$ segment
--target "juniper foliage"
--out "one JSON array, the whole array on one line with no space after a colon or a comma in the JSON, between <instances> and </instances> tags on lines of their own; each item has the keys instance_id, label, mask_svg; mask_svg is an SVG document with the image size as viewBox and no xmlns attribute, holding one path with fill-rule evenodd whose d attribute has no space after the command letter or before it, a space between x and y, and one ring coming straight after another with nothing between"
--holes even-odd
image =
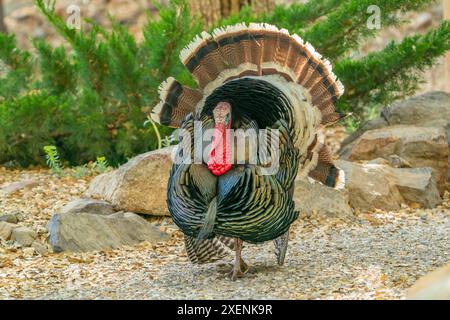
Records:
<instances>
[{"instance_id":1,"label":"juniper foliage","mask_svg":"<svg viewBox=\"0 0 450 320\"><path fill-rule=\"evenodd\" d=\"M0 33L0 163L13 162L20 165L45 164L44 147L49 145L57 147L61 159L71 165L79 165L101 156L106 158L111 165L123 164L129 157L158 147L170 131L166 128L144 125L147 114L158 101L158 85L169 76L174 76L187 85L196 86L178 58L179 51L204 28L199 18L190 14L186 0L171 0L169 6L159 7L159 19L148 15L148 22L143 30L143 40L138 43L126 28L113 20L110 31L86 20L81 30L72 29L55 11L54 2L35 0L36 6L69 45L69 50L62 46L54 48L43 40L33 40L35 55L17 48L14 36ZM413 94L417 89L423 71L450 49L450 25L448 21L422 35L411 36L398 43L391 43L383 50L361 57L357 52L359 45L375 36L380 30L367 28L368 6L375 5L380 7L382 27L397 26L404 22L398 16L398 12L419 11L432 2L431 0L310 0L306 4L278 5L272 13L257 15L247 6L238 14L223 20L219 25L241 22L269 22L299 34L333 63L335 71L347 89L338 106L342 111L352 111L356 120L364 119L370 112L395 100Z\"/></svg>"},{"instance_id":2,"label":"juniper foliage","mask_svg":"<svg viewBox=\"0 0 450 320\"><path fill-rule=\"evenodd\" d=\"M157 90L160 83L169 76L173 75L188 83L192 80L178 59L179 52L192 37L202 30L202 25L191 17L186 4L180 0L173 0L168 7L160 8L159 19L149 16L148 22L143 31L144 39L139 44L125 27L114 21L112 30L108 31L100 26L86 22L87 28L78 31L67 25L63 19L55 13L54 2L35 1L36 6L71 47L70 52L63 47L53 48L43 40L34 40L35 58L28 52L18 49L13 35L0 34L0 60L4 65L0 80L0 163L11 161L24 166L36 163L44 164L43 146L54 145L58 147L61 158L73 165L85 163L102 155L113 165L125 162L134 155L154 149L159 145L153 127L144 127L146 115L156 103L158 98ZM161 126L159 130L164 137L171 131Z\"/></svg>"}]
</instances>

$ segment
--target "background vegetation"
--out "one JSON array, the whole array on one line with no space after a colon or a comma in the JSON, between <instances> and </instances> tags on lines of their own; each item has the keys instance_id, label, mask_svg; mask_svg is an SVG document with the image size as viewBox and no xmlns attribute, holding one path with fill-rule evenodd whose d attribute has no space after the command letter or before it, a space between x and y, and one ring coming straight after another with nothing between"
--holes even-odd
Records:
<instances>
[{"instance_id":1,"label":"background vegetation","mask_svg":"<svg viewBox=\"0 0 450 320\"><path fill-rule=\"evenodd\" d=\"M44 146L56 146L61 160L73 165L79 165L103 156L113 165L121 164L134 155L157 148L161 143L154 126L146 122L147 114L157 102L157 89L161 81L172 75L188 85L196 86L178 58L179 51L204 27L201 19L191 15L186 0L172 0L168 6L159 7L159 18L148 15L148 21L143 31L143 40L138 43L125 27L114 21L110 31L87 20L81 30L72 29L55 12L53 3L36 0L36 6L70 46L54 48L43 40L33 40L34 53L18 49L13 35L0 33L0 163L25 166L45 163ZM376 112L379 107L414 93L420 82L422 71L431 65L450 48L450 23L446 21L426 34L408 37L399 43L392 43L385 48L358 59L352 58L361 43L374 37L380 30L367 28L368 6L375 5L380 6L382 27L397 26L404 22L398 16L398 12L419 11L432 0L311 0L305 4L281 5L267 13L246 6L239 12L210 24L207 28L238 22L269 22L297 33L315 46L318 51L333 62L336 73L346 87L346 92L338 106L339 110L355 113L351 121L356 124ZM159 127L162 138L170 133L168 129Z\"/></svg>"}]
</instances>

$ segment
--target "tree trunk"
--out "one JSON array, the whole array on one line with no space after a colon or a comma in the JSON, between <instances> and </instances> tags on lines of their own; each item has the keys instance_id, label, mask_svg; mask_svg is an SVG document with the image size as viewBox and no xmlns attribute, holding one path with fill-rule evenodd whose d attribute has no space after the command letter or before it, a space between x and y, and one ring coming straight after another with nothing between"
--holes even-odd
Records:
<instances>
[{"instance_id":1,"label":"tree trunk","mask_svg":"<svg viewBox=\"0 0 450 320\"><path fill-rule=\"evenodd\" d=\"M6 24L5 26L4 19L4 15L3 0L0 0L0 32L6 33L7 31Z\"/></svg>"},{"instance_id":2,"label":"tree trunk","mask_svg":"<svg viewBox=\"0 0 450 320\"><path fill-rule=\"evenodd\" d=\"M450 92L450 53L447 53L446 58L445 64L446 72L446 91L449 92ZM450 19L450 0L443 0L444 19Z\"/></svg>"},{"instance_id":3,"label":"tree trunk","mask_svg":"<svg viewBox=\"0 0 450 320\"><path fill-rule=\"evenodd\" d=\"M252 7L254 12L266 12L270 11L274 8L275 4L275 0L190 0L190 7L193 14L198 14L202 17L207 28L211 27L221 19L227 17L232 14L238 13L241 8L247 4L250 4Z\"/></svg>"}]
</instances>

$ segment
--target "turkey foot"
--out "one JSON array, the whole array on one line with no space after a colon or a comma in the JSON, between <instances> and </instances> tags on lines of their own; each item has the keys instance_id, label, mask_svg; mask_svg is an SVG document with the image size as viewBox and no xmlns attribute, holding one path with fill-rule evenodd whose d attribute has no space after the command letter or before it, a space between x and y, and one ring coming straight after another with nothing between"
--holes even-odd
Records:
<instances>
[{"instance_id":1,"label":"turkey foot","mask_svg":"<svg viewBox=\"0 0 450 320\"><path fill-rule=\"evenodd\" d=\"M241 253L243 245L243 241L237 238L236 239L236 253L234 265L232 270L229 275L230 279L233 281L237 280L237 279L242 277L248 272L250 268L244 261L241 256Z\"/></svg>"}]
</instances>

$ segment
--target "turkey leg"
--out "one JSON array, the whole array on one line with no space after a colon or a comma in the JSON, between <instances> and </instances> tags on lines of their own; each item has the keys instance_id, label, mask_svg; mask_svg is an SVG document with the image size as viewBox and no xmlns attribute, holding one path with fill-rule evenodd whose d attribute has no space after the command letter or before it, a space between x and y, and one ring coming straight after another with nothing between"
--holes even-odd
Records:
<instances>
[{"instance_id":1,"label":"turkey leg","mask_svg":"<svg viewBox=\"0 0 450 320\"><path fill-rule=\"evenodd\" d=\"M230 278L233 282L234 281L238 278L243 277L245 273L247 273L249 269L249 267L244 261L241 256L241 254L243 246L243 242L240 238L236 238L236 244L235 242L236 247L235 250L236 250L234 266L230 274Z\"/></svg>"}]
</instances>

